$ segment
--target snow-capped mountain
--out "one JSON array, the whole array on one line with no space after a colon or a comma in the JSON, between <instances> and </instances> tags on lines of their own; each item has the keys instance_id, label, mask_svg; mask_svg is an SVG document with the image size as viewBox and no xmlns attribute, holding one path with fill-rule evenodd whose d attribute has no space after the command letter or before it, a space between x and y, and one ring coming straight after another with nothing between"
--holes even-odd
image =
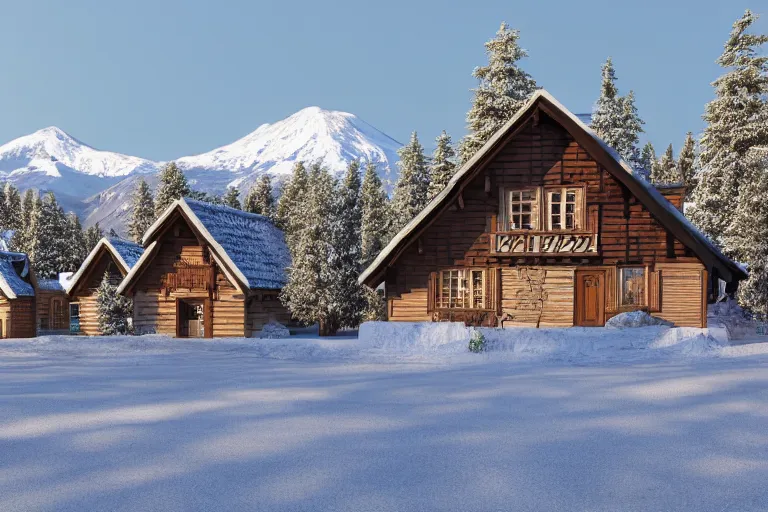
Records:
<instances>
[{"instance_id":1,"label":"snow-capped mountain","mask_svg":"<svg viewBox=\"0 0 768 512\"><path fill-rule=\"evenodd\" d=\"M185 172L193 188L221 194L229 186L237 186L243 195L254 181L265 172L272 175L278 183L288 177L295 162L302 161L309 163L320 160L333 172L342 173L349 161L376 162L383 181L393 183L396 178L397 151L401 144L352 114L313 107L308 107L278 122L261 125L253 132L230 144L199 155L177 158L176 162ZM21 189L53 190L65 208L78 212L86 226L99 222L102 227L123 230L130 214L130 197L139 178L144 177L152 187L156 184L156 174L164 163L96 149L76 139L56 127L48 127L0 146L0 180L9 181Z\"/></svg>"}]
</instances>

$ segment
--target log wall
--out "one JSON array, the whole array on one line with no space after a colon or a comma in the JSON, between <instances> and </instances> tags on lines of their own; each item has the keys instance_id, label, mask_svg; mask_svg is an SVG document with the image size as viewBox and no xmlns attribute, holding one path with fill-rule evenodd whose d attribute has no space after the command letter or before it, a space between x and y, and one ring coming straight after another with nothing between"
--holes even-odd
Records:
<instances>
[{"instance_id":1,"label":"log wall","mask_svg":"<svg viewBox=\"0 0 768 512\"><path fill-rule=\"evenodd\" d=\"M246 331L245 335L249 337L258 334L266 323L272 321L276 321L287 326L292 324L291 316L288 310L280 301L278 297L280 293L276 290L255 290L253 295L248 300L246 312Z\"/></svg>"},{"instance_id":2,"label":"log wall","mask_svg":"<svg viewBox=\"0 0 768 512\"><path fill-rule=\"evenodd\" d=\"M109 273L111 283L117 287L124 276L119 266L115 263L109 250L103 249L92 262L89 268L77 286L70 294L70 302L79 304L80 312L80 333L89 336L95 336L100 335L98 316L97 292L105 273Z\"/></svg>"}]
</instances>

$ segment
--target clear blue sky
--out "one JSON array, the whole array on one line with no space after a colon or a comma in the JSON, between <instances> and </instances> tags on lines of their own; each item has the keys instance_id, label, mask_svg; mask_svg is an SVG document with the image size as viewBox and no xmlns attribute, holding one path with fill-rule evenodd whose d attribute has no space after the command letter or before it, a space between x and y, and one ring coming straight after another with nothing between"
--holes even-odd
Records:
<instances>
[{"instance_id":1,"label":"clear blue sky","mask_svg":"<svg viewBox=\"0 0 768 512\"><path fill-rule=\"evenodd\" d=\"M521 65L573 112L589 112L599 90L600 66L608 55L614 57L621 93L634 88L647 135L660 153L670 141L679 149L687 130L701 131L703 107L713 94L710 82L721 72L715 63L732 24L748 7L763 15L757 29L768 33L768 11L763 0L738 1L706 0L648 0L640 2L550 0L546 2L498 0L456 2L443 0L329 1L177 1L149 0L114 1L2 0L0 99L0 143L53 124L93 146L158 160L206 151L239 138L265 122L273 122L309 105L352 112L402 142L415 128L428 147L443 128L457 140L464 132L474 66L485 63L484 46L503 20L521 31L521 42L531 55Z\"/></svg>"}]
</instances>

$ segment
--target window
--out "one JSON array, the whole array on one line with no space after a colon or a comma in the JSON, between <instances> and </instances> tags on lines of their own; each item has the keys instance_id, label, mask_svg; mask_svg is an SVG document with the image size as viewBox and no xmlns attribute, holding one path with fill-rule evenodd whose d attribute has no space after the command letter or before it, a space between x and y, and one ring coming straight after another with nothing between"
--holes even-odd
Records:
<instances>
[{"instance_id":1,"label":"window","mask_svg":"<svg viewBox=\"0 0 768 512\"><path fill-rule=\"evenodd\" d=\"M620 269L620 288L621 306L641 306L645 305L645 270L642 266L635 268L624 268Z\"/></svg>"},{"instance_id":2,"label":"window","mask_svg":"<svg viewBox=\"0 0 768 512\"><path fill-rule=\"evenodd\" d=\"M70 311L70 318L79 318L80 316L80 307L79 303L70 303L69 307Z\"/></svg>"},{"instance_id":3,"label":"window","mask_svg":"<svg viewBox=\"0 0 768 512\"><path fill-rule=\"evenodd\" d=\"M548 229L553 230L569 230L579 228L581 223L577 212L580 211L581 189L563 188L563 189L548 190L548 204L549 208L548 223Z\"/></svg>"},{"instance_id":4,"label":"window","mask_svg":"<svg viewBox=\"0 0 768 512\"><path fill-rule=\"evenodd\" d=\"M513 190L509 191L507 196L508 204L508 229L512 230L531 229L536 229L538 224L538 197L537 190L533 189L525 190Z\"/></svg>"},{"instance_id":5,"label":"window","mask_svg":"<svg viewBox=\"0 0 768 512\"><path fill-rule=\"evenodd\" d=\"M485 299L486 279L484 270L468 269L441 270L438 277L437 298L437 308L484 309L486 303Z\"/></svg>"}]
</instances>

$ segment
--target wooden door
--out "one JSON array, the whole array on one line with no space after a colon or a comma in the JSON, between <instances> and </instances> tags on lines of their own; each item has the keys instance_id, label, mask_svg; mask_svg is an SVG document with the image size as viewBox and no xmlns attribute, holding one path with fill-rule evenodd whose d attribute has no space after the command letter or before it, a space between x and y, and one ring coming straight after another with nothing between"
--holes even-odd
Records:
<instances>
[{"instance_id":1,"label":"wooden door","mask_svg":"<svg viewBox=\"0 0 768 512\"><path fill-rule=\"evenodd\" d=\"M605 322L605 271L576 271L575 304L575 324L578 326L603 326Z\"/></svg>"}]
</instances>

